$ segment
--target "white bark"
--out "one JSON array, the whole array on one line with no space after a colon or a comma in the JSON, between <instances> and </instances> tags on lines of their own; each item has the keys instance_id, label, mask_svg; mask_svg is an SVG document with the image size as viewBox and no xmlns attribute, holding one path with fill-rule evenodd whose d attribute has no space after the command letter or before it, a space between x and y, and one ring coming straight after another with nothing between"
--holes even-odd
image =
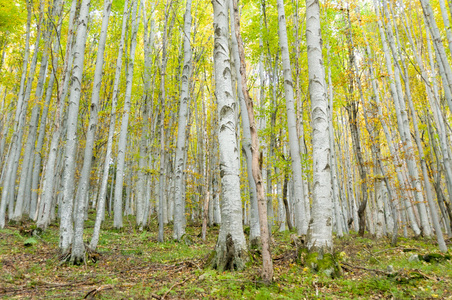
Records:
<instances>
[{"instance_id":1,"label":"white bark","mask_svg":"<svg viewBox=\"0 0 452 300\"><path fill-rule=\"evenodd\" d=\"M408 165L408 169L412 178L410 183L416 191L415 190L416 201L420 210L422 232L427 236L431 236L431 229L428 222L422 191L422 187L420 182L417 168L414 157L413 147L409 130L409 124L403 98L403 94L400 81L400 71L396 55L395 45L392 34L392 28L390 23L386 23L388 27L387 30L389 42L396 66L392 70L392 62L390 57L388 45L383 28L382 21L378 18L378 26L383 47L387 71L391 79L390 82L390 90L395 108L397 119L398 129L403 142L404 149L407 154L406 157L406 161ZM379 18L379 10L376 8L377 15Z\"/></svg>"},{"instance_id":2,"label":"white bark","mask_svg":"<svg viewBox=\"0 0 452 300\"><path fill-rule=\"evenodd\" d=\"M124 7L120 42L116 65L111 108L109 131L107 142L107 146L105 158L104 167L101 186L99 194L98 204L95 223L92 237L90 243L90 249L95 250L99 239L100 232L100 228L103 218L105 203L106 199L110 164L113 141L113 137L115 129L116 119L116 108L119 90L120 77L122 68L122 58L124 50L125 38L128 15L128 0L125 0ZM113 193L113 180L109 191ZM111 202L113 197L111 194L109 199ZM109 207L111 210L111 205Z\"/></svg>"},{"instance_id":3,"label":"white bark","mask_svg":"<svg viewBox=\"0 0 452 300\"><path fill-rule=\"evenodd\" d=\"M87 30L90 0L83 0L80 7L80 11L77 25L76 43L74 49L74 65L72 71L72 81L69 102L67 122L67 131L66 135L67 139L65 149L63 184L63 197L61 205L60 238L60 248L63 253L69 252L68 251L73 239L73 225L72 221L74 192L75 170L75 165L77 145L77 130L79 106L81 95L81 87L83 72Z\"/></svg>"},{"instance_id":4,"label":"white bark","mask_svg":"<svg viewBox=\"0 0 452 300\"><path fill-rule=\"evenodd\" d=\"M88 125L85 144L84 159L80 179L78 185L75 201L77 201L75 214L74 227L74 238L71 255L71 260L78 263L84 261L85 248L83 238L84 225L86 205L85 199L89 197L88 193L89 187L89 181L91 173L91 167L93 159L93 151L98 121L98 116L100 92L102 81L103 72L104 54L106 43L108 25L111 8L111 0L104 0L102 24L99 38L97 55L91 99L89 123Z\"/></svg>"},{"instance_id":5,"label":"white bark","mask_svg":"<svg viewBox=\"0 0 452 300\"><path fill-rule=\"evenodd\" d=\"M448 61L444 46L442 42L442 38L437 24L434 18L433 11L429 1L427 0L420 0L425 18L426 24L431 33L434 45L434 47L438 63L440 66L440 74L442 78L445 90L447 90L446 95L448 101L449 107L452 113L452 97L451 93L452 89L452 69Z\"/></svg>"},{"instance_id":6,"label":"white bark","mask_svg":"<svg viewBox=\"0 0 452 300\"><path fill-rule=\"evenodd\" d=\"M75 18L77 1L72 1L69 20L69 24L67 41L62 80L59 81L64 83L60 85L57 95L57 100L56 104L57 108L54 120L54 129L48 153L48 157L45 165L43 169L43 177L40 181L35 174L33 186L39 186L39 182L43 182L41 183L43 193L39 196L37 193L33 193L32 197L33 197L32 201L37 203L36 215L32 218L38 220L38 226L45 228L50 221L50 211L52 204L52 199L54 192L56 168L56 159L59 148L60 135L64 135L64 127L63 129L64 120L62 120L64 102L65 102L69 86L72 63L74 58L72 45L72 41L74 33L73 30L76 21ZM35 173L39 172L39 169L34 171ZM61 208L59 211L61 216Z\"/></svg>"},{"instance_id":7,"label":"white bark","mask_svg":"<svg viewBox=\"0 0 452 300\"><path fill-rule=\"evenodd\" d=\"M297 231L299 235L306 234L308 229L309 211L305 209L305 202L308 199L304 199L304 190L302 174L300 150L298 140L294 98L293 86L287 37L287 33L283 0L277 0L279 27L279 42L283 66L284 80L284 87L286 99L286 106L289 140L291 159L292 174L294 183L294 194L292 198L295 208L295 218Z\"/></svg>"},{"instance_id":8,"label":"white bark","mask_svg":"<svg viewBox=\"0 0 452 300\"><path fill-rule=\"evenodd\" d=\"M29 46L30 36L30 31L32 12L31 2L27 1L27 14L26 37L24 51L24 56L22 66L20 85L16 108L14 123L14 131L11 142L9 151L3 166L1 179L3 180L2 185L2 189L0 207L0 228L4 228L6 221L6 209L8 205L9 207L10 214L13 209L11 201L14 199L14 188L15 184L14 163L18 152L20 155L23 130L28 103L28 99L25 99L24 92L26 85L27 70L29 61L30 45ZM34 77L34 73L36 66L38 47L35 47L35 51L32 60L29 72L30 76ZM35 46L39 43L40 36L38 33ZM28 83L31 89L31 82ZM18 156L17 158L17 165L18 163Z\"/></svg>"},{"instance_id":9,"label":"white bark","mask_svg":"<svg viewBox=\"0 0 452 300\"><path fill-rule=\"evenodd\" d=\"M175 158L175 178L174 191L175 195L174 200L174 227L173 238L176 240L180 240L185 233L185 204L183 200L184 176L184 161L186 149L186 135L187 119L189 104L191 98L189 88L191 79L192 59L192 54L190 42L191 32L191 0L186 0L186 9L184 17L183 52L184 52L183 69L181 79L181 86L178 123L178 131Z\"/></svg>"},{"instance_id":10,"label":"white bark","mask_svg":"<svg viewBox=\"0 0 452 300\"><path fill-rule=\"evenodd\" d=\"M29 217L32 219L36 212L37 204L38 192L41 168L42 155L42 151L44 143L44 139L46 134L46 126L49 107L52 96L52 92L56 76L55 72L53 72L49 81L46 93L46 97L39 127L39 130L36 147L34 154L34 163L31 171L32 171L30 178L29 186L27 187L27 191L31 192L30 195L26 197L28 203L28 207ZM53 68L55 71L58 60L54 56Z\"/></svg>"},{"instance_id":11,"label":"white bark","mask_svg":"<svg viewBox=\"0 0 452 300\"><path fill-rule=\"evenodd\" d=\"M148 179L148 174L146 174L145 169L148 164L147 158L149 152L148 147L150 136L149 137L151 124L150 119L152 106L151 79L152 55L152 50L154 46L153 41L153 14L154 9L152 5L151 10L151 18L146 18L146 12L145 1L142 1L143 23L144 31L143 35L144 47L144 100L142 112L142 116L144 121L142 128L141 138L139 144L139 161L138 172L136 212L136 221L139 228L141 229L145 226L147 221L150 196L148 193L148 187L147 183Z\"/></svg>"},{"instance_id":12,"label":"white bark","mask_svg":"<svg viewBox=\"0 0 452 300\"><path fill-rule=\"evenodd\" d=\"M339 201L339 189L337 177L336 158L336 153L334 143L333 110L334 112L333 95L333 89L331 77L331 69L330 56L329 52L331 47L327 46L328 58L328 100L329 104L328 107L328 124L329 134L331 171L332 187L332 199L334 207L334 212L336 228L336 233L338 237L343 237L342 217L341 208Z\"/></svg>"},{"instance_id":13,"label":"white bark","mask_svg":"<svg viewBox=\"0 0 452 300\"><path fill-rule=\"evenodd\" d=\"M402 63L404 74L404 79L405 85L406 95L410 109L415 135L414 135L419 154L422 172L428 205L429 205L430 211L431 220L434 227L437 238L438 243L440 250L444 252L447 251L447 247L445 243L439 221L438 211L433 199L432 191L432 187L430 181L421 140L417 118L411 94L408 77L408 73L407 68L404 61L402 56ZM449 161L448 158L447 147L445 152L446 156L446 160ZM431 93L427 92L427 97L431 100ZM422 70L422 62L417 62ZM396 28L397 38L399 41L398 34L397 29ZM434 109L437 107L433 106L431 107ZM424 76L426 72L422 72ZM428 91L428 85L426 90Z\"/></svg>"},{"instance_id":14,"label":"white bark","mask_svg":"<svg viewBox=\"0 0 452 300\"><path fill-rule=\"evenodd\" d=\"M242 147L244 150L246 163L246 167L249 187L250 213L250 233L249 240L251 245L258 245L260 236L261 234L259 226L258 206L257 199L256 183L252 173L252 145L250 127L250 122L247 111L247 108L243 91L240 68L240 60L236 34L235 35L236 28L235 21L231 21L231 29L232 53L234 60L235 73L237 77L237 94L239 102L241 114L242 128L243 132ZM231 20L234 20L233 7L232 0L230 2L230 12Z\"/></svg>"},{"instance_id":15,"label":"white bark","mask_svg":"<svg viewBox=\"0 0 452 300\"><path fill-rule=\"evenodd\" d=\"M332 231L332 197L330 143L328 117L328 105L325 80L325 72L323 64L320 19L320 12L318 0L307 0L306 5L307 9L306 14L306 32L308 52L309 90L311 101L313 158L313 194L312 215L309 224L309 230L307 240L307 246L310 251L321 251L325 253L331 253L333 248Z\"/></svg>"},{"instance_id":16,"label":"white bark","mask_svg":"<svg viewBox=\"0 0 452 300\"><path fill-rule=\"evenodd\" d=\"M236 120L235 115L237 108L236 102L232 97L231 67L230 63L228 39L228 6L226 0L216 0L212 2L214 10L214 31L215 35L214 46L215 76L216 95L218 104L217 108L219 119L219 127L220 173L222 189L221 190L221 217L222 221L216 247L216 254L213 260L213 266L219 269L244 269L247 258L246 252L247 250L242 224L239 167L239 152L236 135Z\"/></svg>"},{"instance_id":17,"label":"white bark","mask_svg":"<svg viewBox=\"0 0 452 300\"><path fill-rule=\"evenodd\" d=\"M396 85L396 91L394 91L393 95L397 95L394 100L399 127L399 131L401 135L404 147L407 154L406 157L408 168L412 183L411 183L415 190L414 192L418 208L422 231L423 235L430 237L432 234L432 230L428 218L427 209L422 191L423 189L417 167L414 150L414 146L411 139L411 134L408 114L403 95L402 86L400 78L403 74L403 61L400 61L398 55L396 42L394 38L394 32L391 22L387 22L386 25L388 41L394 60L395 65L394 72L394 77ZM390 17L386 0L383 0L383 6L385 14L389 19ZM409 99L409 85L406 92L405 98ZM430 188L426 186L425 189L432 191ZM406 85L408 82L406 79L405 81ZM414 128L417 129L416 123ZM427 194L428 198L431 194Z\"/></svg>"},{"instance_id":18,"label":"white bark","mask_svg":"<svg viewBox=\"0 0 452 300\"><path fill-rule=\"evenodd\" d=\"M127 141L129 116L130 112L132 91L134 64L135 55L137 40L137 35L139 20L138 8L137 7L138 3L133 2L132 21L132 31L130 49L126 80L126 88L120 134L118 142L117 168L116 173L116 178L114 198L114 228L120 228L123 226L122 221L122 213L123 181Z\"/></svg>"}]
</instances>

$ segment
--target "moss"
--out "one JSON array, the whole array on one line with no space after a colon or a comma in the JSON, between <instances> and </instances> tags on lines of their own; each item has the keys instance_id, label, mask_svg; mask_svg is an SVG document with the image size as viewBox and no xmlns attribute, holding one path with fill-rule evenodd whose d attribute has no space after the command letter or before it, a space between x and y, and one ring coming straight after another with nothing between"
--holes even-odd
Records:
<instances>
[{"instance_id":1,"label":"moss","mask_svg":"<svg viewBox=\"0 0 452 300\"><path fill-rule=\"evenodd\" d=\"M313 253L308 253L305 258L305 265L312 269L314 271L318 271L318 253L316 252L311 252Z\"/></svg>"},{"instance_id":2,"label":"moss","mask_svg":"<svg viewBox=\"0 0 452 300\"><path fill-rule=\"evenodd\" d=\"M187 234L185 234L181 237L180 241L185 244L185 245L190 246L194 244L194 242L191 236Z\"/></svg>"},{"instance_id":3,"label":"moss","mask_svg":"<svg viewBox=\"0 0 452 300\"><path fill-rule=\"evenodd\" d=\"M215 266L216 250L213 250L209 255L207 261L206 266L209 268L215 268Z\"/></svg>"},{"instance_id":4,"label":"moss","mask_svg":"<svg viewBox=\"0 0 452 300\"><path fill-rule=\"evenodd\" d=\"M248 226L244 227L244 231L243 229L245 235L249 236L250 234L250 226Z\"/></svg>"},{"instance_id":5,"label":"moss","mask_svg":"<svg viewBox=\"0 0 452 300\"><path fill-rule=\"evenodd\" d=\"M342 271L337 259L333 254L329 253L324 253L323 255L320 251L314 252L308 252L307 248L302 248L300 252L300 259L303 265L308 267L315 273L322 273L329 277L335 278L342 276Z\"/></svg>"},{"instance_id":6,"label":"moss","mask_svg":"<svg viewBox=\"0 0 452 300\"><path fill-rule=\"evenodd\" d=\"M432 253L428 254L426 254L423 256L422 257L423 260L427 262L440 262L445 260L449 260L450 259L450 255L446 255L444 256L440 254Z\"/></svg>"}]
</instances>

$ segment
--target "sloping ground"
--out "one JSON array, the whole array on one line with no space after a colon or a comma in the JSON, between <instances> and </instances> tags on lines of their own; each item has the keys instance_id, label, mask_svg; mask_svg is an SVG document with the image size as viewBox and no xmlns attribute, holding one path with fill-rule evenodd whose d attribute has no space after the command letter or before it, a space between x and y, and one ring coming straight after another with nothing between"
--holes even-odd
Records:
<instances>
[{"instance_id":1,"label":"sloping ground","mask_svg":"<svg viewBox=\"0 0 452 300\"><path fill-rule=\"evenodd\" d=\"M133 227L134 222L130 218L122 231L113 230L108 222L103 229L97 253L90 253L85 265L75 266L61 262L58 251L58 227L54 225L40 236L31 237L31 224L12 225L0 231L0 297L11 299L29 298L40 299L223 299L430 299L452 299L452 261L447 256L439 255L433 241L401 239L398 247L391 247L388 240L377 241L367 238L361 238L353 234L336 242L336 251L342 262L343 277L332 279L320 274L315 274L297 258L297 251L290 233L275 232L273 238L273 254L275 271L274 282L271 286L263 286L259 276L260 262L257 253L250 253L251 262L244 272L219 272L205 268L208 257L214 246L218 228L209 228L208 241L204 242L198 237L202 229L197 225L188 227L189 245L170 241L171 227L165 233L167 243L157 243L157 229L155 224L147 231L140 232ZM92 230L92 221L88 220L86 240L90 238ZM412 255L418 255L419 259L415 259ZM424 255L430 262L423 260Z\"/></svg>"}]
</instances>

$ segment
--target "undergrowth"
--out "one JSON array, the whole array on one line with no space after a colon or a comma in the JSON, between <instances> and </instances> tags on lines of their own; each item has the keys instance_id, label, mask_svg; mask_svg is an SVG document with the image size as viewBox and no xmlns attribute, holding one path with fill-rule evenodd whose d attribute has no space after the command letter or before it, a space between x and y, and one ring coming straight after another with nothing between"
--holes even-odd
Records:
<instances>
[{"instance_id":1,"label":"undergrowth","mask_svg":"<svg viewBox=\"0 0 452 300\"><path fill-rule=\"evenodd\" d=\"M32 223L10 225L0 231L0 297L11 298L79 299L84 298L113 299L269 299L452 299L452 273L451 260L436 262L409 259L414 255L438 254L436 242L425 239L407 239L401 238L397 247L391 247L389 239L375 240L368 236L362 238L353 233L341 239L335 239L335 257L339 258L343 273L341 277L333 279L321 274L316 274L300 261L293 239L293 234L286 231L273 233L272 251L274 264L274 282L269 286L262 284L260 276L260 258L258 252L251 252L252 260L243 272L220 272L206 268L205 263L215 244L219 227L208 228L207 241L201 240L201 225L189 224L187 232L193 242L189 245L172 241L172 226L165 227L165 243L157 243L157 224L153 223L144 232L135 228L133 218L127 217L122 230L114 230L109 218L102 227L96 260L87 259L86 264L79 266L60 263L58 248L58 225L54 224L38 236L25 229ZM86 223L85 238L87 243L91 237L94 222L90 218Z\"/></svg>"}]
</instances>

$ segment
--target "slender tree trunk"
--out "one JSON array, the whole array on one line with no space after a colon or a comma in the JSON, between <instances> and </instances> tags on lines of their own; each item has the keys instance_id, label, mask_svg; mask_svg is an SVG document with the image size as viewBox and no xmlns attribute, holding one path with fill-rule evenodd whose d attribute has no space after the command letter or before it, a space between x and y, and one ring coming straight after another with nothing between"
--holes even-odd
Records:
<instances>
[{"instance_id":1,"label":"slender tree trunk","mask_svg":"<svg viewBox=\"0 0 452 300\"><path fill-rule=\"evenodd\" d=\"M229 58L228 31L228 3L224 0L212 1L214 12L214 51L216 95L218 103L217 109L219 118L219 127L220 173L222 187L221 192L221 217L222 221L218 238L215 250L215 256L212 261L212 267L222 270L228 269L232 270L236 269L241 270L245 267L247 256L246 240L243 232L241 206L239 167L239 157L236 134L236 120L235 101L232 97L233 93L232 91L231 68Z\"/></svg>"},{"instance_id":2,"label":"slender tree trunk","mask_svg":"<svg viewBox=\"0 0 452 300\"><path fill-rule=\"evenodd\" d=\"M107 32L112 1L110 0L105 0L104 3L101 31L99 38L96 64L91 99L89 122L85 144L84 159L75 200L77 201L74 224L74 239L72 248L71 259L75 264L79 264L85 261L85 248L83 238L84 225L86 205L85 200L88 196L89 188L89 182L93 159L93 151L98 121L99 100L103 74L104 54L106 44Z\"/></svg>"},{"instance_id":3,"label":"slender tree trunk","mask_svg":"<svg viewBox=\"0 0 452 300\"><path fill-rule=\"evenodd\" d=\"M299 235L307 234L309 213L306 211L305 206L304 191L302 175L300 150L298 141L294 100L293 86L287 37L287 33L283 0L277 0L279 28L279 41L283 66L284 80L284 85L286 100L287 121L288 125L289 140L294 186L294 194L293 201L296 211L295 215L297 231Z\"/></svg>"},{"instance_id":4,"label":"slender tree trunk","mask_svg":"<svg viewBox=\"0 0 452 300\"><path fill-rule=\"evenodd\" d=\"M144 97L143 110L142 114L145 121L142 126L142 130L139 148L139 158L137 192L137 211L136 219L137 225L141 230L146 225L149 212L149 207L150 195L148 195L149 186L147 185L149 176L145 170L148 164L149 148L148 150L150 136L151 122L150 118L152 113L151 73L152 61L152 56L154 45L154 24L153 17L154 5L151 5L151 17L149 18L145 17L147 13L145 5L145 1L142 1L143 21L144 32L143 36L144 44Z\"/></svg>"},{"instance_id":5,"label":"slender tree trunk","mask_svg":"<svg viewBox=\"0 0 452 300\"><path fill-rule=\"evenodd\" d=\"M292 222L290 216L290 210L289 205L287 200L288 190L288 175L286 171L284 174L284 179L282 195L282 199L284 206L285 210L286 220L289 231L292 231L293 227Z\"/></svg>"},{"instance_id":6,"label":"slender tree trunk","mask_svg":"<svg viewBox=\"0 0 452 300\"><path fill-rule=\"evenodd\" d=\"M333 88L331 78L331 72L330 53L330 48L331 47L327 46L328 64L328 99L329 101L328 118L329 140L330 144L330 151L331 173L333 198L332 199L334 207L334 213L336 220L336 232L338 237L342 237L343 233L341 212L341 208L339 202L339 188L337 179L336 158L336 153L334 145L334 138L333 115L334 108L333 99Z\"/></svg>"},{"instance_id":7,"label":"slender tree trunk","mask_svg":"<svg viewBox=\"0 0 452 300\"><path fill-rule=\"evenodd\" d=\"M81 95L81 87L84 63L84 59L90 2L90 0L83 0L80 9L77 28L76 43L74 49L74 66L72 72L72 80L68 111L67 128L67 138L65 150L63 188L63 199L61 205L60 240L60 248L63 253L67 253L73 240L73 222L72 218L73 214L74 194L75 167L77 144L77 130L79 106ZM75 264L82 262L77 259L71 261Z\"/></svg>"},{"instance_id":8,"label":"slender tree trunk","mask_svg":"<svg viewBox=\"0 0 452 300\"><path fill-rule=\"evenodd\" d=\"M0 207L0 229L6 225L6 211L8 204L10 212L14 209L10 204L11 200L14 200L14 193L15 179L13 182L12 177L15 177L14 170L14 164L16 153L21 151L22 136L26 113L28 102L27 104L27 99L24 99L24 92L26 85L27 70L29 61L30 45L30 32L32 13L32 5L30 1L27 1L27 16L26 35L21 77L18 97L14 122L14 131L7 157L3 166L1 179L3 179L2 185L2 189ZM30 67L29 74L33 77L36 63L38 47L35 47L35 52L32 59L32 63ZM36 46L39 43L40 35L37 35ZM31 89L31 82L29 82L30 87Z\"/></svg>"},{"instance_id":9,"label":"slender tree trunk","mask_svg":"<svg viewBox=\"0 0 452 300\"><path fill-rule=\"evenodd\" d=\"M412 143L408 116L405 104L400 77L402 72L401 64L399 61L396 48L396 43L394 37L394 33L391 22L385 22L389 47L392 53L393 59L395 66L393 72L388 51L385 51L385 60L386 58L388 72L395 82L390 85L391 89L391 93L395 106L399 132L403 142L404 149L407 155L405 156L411 180L411 184L414 189L414 193L416 200L420 218L422 233L426 236L432 236L432 231L428 219L426 206L424 202L423 189L418 172L417 165L415 159L414 147ZM387 7L386 0L383 0L383 10L388 19L390 16ZM380 34L383 41L385 39L384 34L382 31L381 20L379 22ZM379 13L377 8L377 13Z\"/></svg>"},{"instance_id":10,"label":"slender tree trunk","mask_svg":"<svg viewBox=\"0 0 452 300\"><path fill-rule=\"evenodd\" d=\"M58 150L62 151L59 147L60 138L64 133L64 128L65 121L63 117L64 102L65 102L69 86L72 64L75 56L72 41L74 33L76 9L77 1L74 0L71 5L68 34L67 41L62 80L59 81L64 83L60 85L57 94L56 113L54 119L54 129L52 136L46 164L43 171L42 188L43 192L40 197L40 202L37 193L32 194L32 202L39 203L37 210L37 216L32 218L38 220L37 226L41 228L46 228L50 221L50 215L54 190L55 182L55 175L57 172L57 168L56 164L57 160ZM34 186L38 186L39 179L35 177ZM60 207L59 211L61 216L62 207ZM69 248L69 244L64 247ZM33 171L38 173L38 170Z\"/></svg>"},{"instance_id":11,"label":"slender tree trunk","mask_svg":"<svg viewBox=\"0 0 452 300\"><path fill-rule=\"evenodd\" d=\"M308 52L309 90L311 101L312 124L313 130L312 138L313 150L313 202L311 219L309 223L309 227L307 239L307 246L310 252L318 252L320 256L328 253L332 253L333 248L332 231L332 197L330 149L330 140L328 126L328 104L322 53L322 42L320 20L320 10L318 0L306 0L306 32Z\"/></svg>"},{"instance_id":12,"label":"slender tree trunk","mask_svg":"<svg viewBox=\"0 0 452 300\"><path fill-rule=\"evenodd\" d=\"M437 24L434 18L433 11L429 0L420 0L420 4L421 3L426 24L432 36L435 51L438 63L440 67L440 74L443 81L444 88L447 92L445 94L449 105L449 109L452 113L452 69L448 61L444 46L442 42L442 38ZM448 8L451 9L451 7Z\"/></svg>"},{"instance_id":13,"label":"slender tree trunk","mask_svg":"<svg viewBox=\"0 0 452 300\"><path fill-rule=\"evenodd\" d=\"M232 55L233 53L235 71L237 75L237 91L241 112L241 116L243 132L243 136L242 147L244 150L247 168L247 172L249 185L250 203L250 234L249 239L250 243L250 247L256 247L260 244L261 234L259 220L257 192L256 182L253 175L252 156L252 138L250 128L250 117L247 112L246 95L245 93L246 87L241 76L244 76L242 68L243 61L241 60L240 53L240 47L244 47L239 44L241 40L238 39L239 33L239 29L238 16L234 16L234 4L232 0L230 1L231 11L231 21L232 41Z\"/></svg>"},{"instance_id":14,"label":"slender tree trunk","mask_svg":"<svg viewBox=\"0 0 452 300\"><path fill-rule=\"evenodd\" d=\"M269 229L267 221L267 202L265 197L264 188L262 177L262 159L260 156L257 132L258 128L255 122L253 101L249 95L247 87L246 67L245 56L240 30L239 14L236 1L231 0L232 7L234 11L234 21L230 22L236 25L230 27L236 31L232 33L233 50L237 59L236 64L240 64L240 85L243 97L246 103L247 115L248 115L249 127L251 137L252 171L253 178L256 185L259 219L261 238L263 269L262 276L265 283L270 284L273 279L273 267L270 249L270 240ZM246 112L242 111L242 115Z\"/></svg>"},{"instance_id":15,"label":"slender tree trunk","mask_svg":"<svg viewBox=\"0 0 452 300\"><path fill-rule=\"evenodd\" d=\"M137 41L137 36L139 20L140 16L138 12L140 3L134 1L132 4L132 32L126 80L126 88L120 134L118 144L117 166L114 199L114 228L122 228L123 224L122 220L123 194L123 181L126 151L127 145L128 127L131 104L133 81L134 64Z\"/></svg>"},{"instance_id":16,"label":"slender tree trunk","mask_svg":"<svg viewBox=\"0 0 452 300\"><path fill-rule=\"evenodd\" d=\"M99 194L98 204L95 223L92 238L89 246L91 250L96 250L100 232L100 228L103 218L107 190L111 156L116 120L116 111L119 89L120 78L122 67L122 58L124 50L126 27L128 16L128 0L125 0L123 14L121 35L117 60L116 65L111 108L109 130L105 160L103 173L101 186ZM111 209L111 205L113 188L113 178L109 189L111 194L109 198L110 203L109 208L109 213Z\"/></svg>"},{"instance_id":17,"label":"slender tree trunk","mask_svg":"<svg viewBox=\"0 0 452 300\"><path fill-rule=\"evenodd\" d=\"M183 70L181 80L181 87L179 111L178 130L175 161L175 194L174 229L173 238L179 241L185 233L185 207L183 199L183 190L184 185L183 181L184 177L184 161L186 149L186 140L185 142L186 134L187 120L190 98L189 88L191 79L192 61L192 54L190 42L191 32L191 0L187 0L186 5L186 9L184 17L184 53Z\"/></svg>"}]
</instances>

